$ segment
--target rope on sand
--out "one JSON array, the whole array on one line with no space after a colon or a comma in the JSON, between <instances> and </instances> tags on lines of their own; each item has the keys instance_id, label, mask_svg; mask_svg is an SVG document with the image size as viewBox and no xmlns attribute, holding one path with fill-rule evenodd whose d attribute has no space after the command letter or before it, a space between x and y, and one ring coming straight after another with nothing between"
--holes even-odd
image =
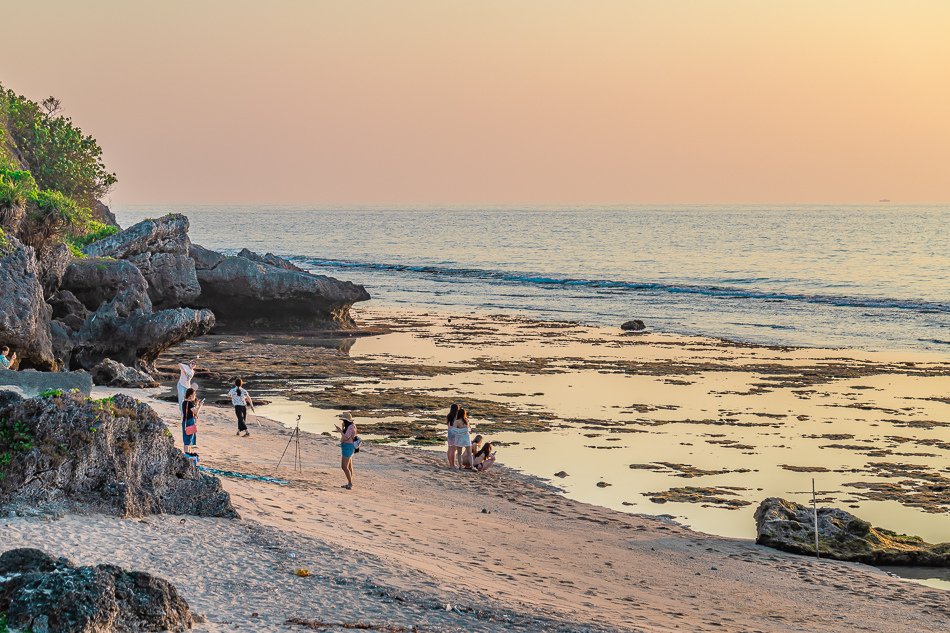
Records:
<instances>
[{"instance_id":1,"label":"rope on sand","mask_svg":"<svg viewBox=\"0 0 950 633\"><path fill-rule=\"evenodd\" d=\"M260 481L268 483L274 483L280 485L288 485L290 481L271 477L243 473L232 471L228 471L202 466L198 466L199 470L215 475L239 479L255 481Z\"/></svg>"}]
</instances>

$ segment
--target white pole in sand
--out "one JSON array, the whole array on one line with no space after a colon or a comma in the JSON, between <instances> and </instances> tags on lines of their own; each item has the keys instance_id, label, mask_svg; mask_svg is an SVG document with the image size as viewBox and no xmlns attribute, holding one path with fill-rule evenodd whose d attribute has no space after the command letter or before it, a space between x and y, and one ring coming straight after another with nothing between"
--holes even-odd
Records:
<instances>
[{"instance_id":1,"label":"white pole in sand","mask_svg":"<svg viewBox=\"0 0 950 633\"><path fill-rule=\"evenodd\" d=\"M812 480L813 506L814 520L815 546L816 550L816 558L820 558L819 549L819 540L818 523L817 506L815 484L815 480L813 477Z\"/></svg>"}]
</instances>

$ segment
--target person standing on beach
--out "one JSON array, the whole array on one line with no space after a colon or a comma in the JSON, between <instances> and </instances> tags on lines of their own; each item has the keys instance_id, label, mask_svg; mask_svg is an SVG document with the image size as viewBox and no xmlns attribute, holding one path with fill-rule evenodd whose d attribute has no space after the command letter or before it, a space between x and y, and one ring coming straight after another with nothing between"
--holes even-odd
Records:
<instances>
[{"instance_id":1,"label":"person standing on beach","mask_svg":"<svg viewBox=\"0 0 950 633\"><path fill-rule=\"evenodd\" d=\"M197 428L198 414L204 402L196 402L196 391L192 388L188 388L185 393L183 402L181 407L182 413L182 428L184 452L190 455L195 454L195 450L197 443Z\"/></svg>"},{"instance_id":2,"label":"person standing on beach","mask_svg":"<svg viewBox=\"0 0 950 633\"><path fill-rule=\"evenodd\" d=\"M344 412L338 416L343 421L342 428L339 426L335 426L336 431L341 433L341 468L344 472L347 479L347 484L342 487L350 491L353 486L353 456L356 450L357 429L352 415L348 412Z\"/></svg>"},{"instance_id":3,"label":"person standing on beach","mask_svg":"<svg viewBox=\"0 0 950 633\"><path fill-rule=\"evenodd\" d=\"M197 359L184 363L179 363L180 377L177 387L178 395L178 403L181 411L188 389L192 388L192 380L194 376L197 363Z\"/></svg>"},{"instance_id":4,"label":"person standing on beach","mask_svg":"<svg viewBox=\"0 0 950 633\"><path fill-rule=\"evenodd\" d=\"M453 424L457 416L459 406L457 403L453 403L446 418L447 426L447 442L448 446L447 457L448 464L450 468L454 468L455 464L456 448L454 438L454 433Z\"/></svg>"},{"instance_id":5,"label":"person standing on beach","mask_svg":"<svg viewBox=\"0 0 950 633\"><path fill-rule=\"evenodd\" d=\"M237 419L238 428L237 435L241 435L242 431L245 437L249 437L249 432L246 424L247 412L247 406L250 406L252 410L256 413L253 402L249 394L243 387L243 379L237 378L234 382L234 387L228 393L234 407Z\"/></svg>"},{"instance_id":6,"label":"person standing on beach","mask_svg":"<svg viewBox=\"0 0 950 633\"><path fill-rule=\"evenodd\" d=\"M14 351L11 355L9 346L3 346L0 350L0 369L10 369L15 364L17 357L16 353Z\"/></svg>"},{"instance_id":7,"label":"person standing on beach","mask_svg":"<svg viewBox=\"0 0 950 633\"><path fill-rule=\"evenodd\" d=\"M470 425L467 412L464 408L459 408L457 416L453 424L456 453L457 468L470 468L472 455L470 431Z\"/></svg>"}]
</instances>

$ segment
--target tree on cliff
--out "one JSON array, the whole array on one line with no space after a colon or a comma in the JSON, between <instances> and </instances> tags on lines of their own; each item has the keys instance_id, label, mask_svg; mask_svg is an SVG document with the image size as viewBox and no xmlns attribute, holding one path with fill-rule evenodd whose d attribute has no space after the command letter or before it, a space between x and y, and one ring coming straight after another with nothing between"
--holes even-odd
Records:
<instances>
[{"instance_id":1,"label":"tree on cliff","mask_svg":"<svg viewBox=\"0 0 950 633\"><path fill-rule=\"evenodd\" d=\"M68 117L57 115L61 107L60 101L51 96L39 104L0 86L0 115L4 120L6 131L26 169L31 172L39 188L57 191L86 207L90 207L107 193L117 180L115 174L108 171L103 162L101 148L92 136L84 134Z\"/></svg>"}]
</instances>

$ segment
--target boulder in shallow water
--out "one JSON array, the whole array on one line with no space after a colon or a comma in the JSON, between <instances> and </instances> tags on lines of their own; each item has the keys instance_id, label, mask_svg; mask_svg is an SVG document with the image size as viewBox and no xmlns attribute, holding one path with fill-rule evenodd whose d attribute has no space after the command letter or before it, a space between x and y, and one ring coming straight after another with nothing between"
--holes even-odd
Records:
<instances>
[{"instance_id":1,"label":"boulder in shallow water","mask_svg":"<svg viewBox=\"0 0 950 633\"><path fill-rule=\"evenodd\" d=\"M843 510L835 508L818 508L818 536L820 556L838 560L859 562L878 565L949 566L950 562L950 543L929 544L916 537L899 534L885 529L872 527L869 523ZM755 511L757 543L785 551L815 556L814 513L812 507L777 498L766 498Z\"/></svg>"},{"instance_id":2,"label":"boulder in shallow water","mask_svg":"<svg viewBox=\"0 0 950 633\"><path fill-rule=\"evenodd\" d=\"M184 631L191 628L196 620L187 603L168 581L144 572L128 571L114 565L76 566L66 558L54 558L37 549L21 548L0 553L0 613L4 613L6 626L13 630L41 632L76 633L162 631Z\"/></svg>"},{"instance_id":3,"label":"boulder in shallow water","mask_svg":"<svg viewBox=\"0 0 950 633\"><path fill-rule=\"evenodd\" d=\"M147 388L156 387L160 384L147 373L138 369L124 365L116 361L106 358L96 365L91 372L93 381L97 385L125 388Z\"/></svg>"},{"instance_id":4,"label":"boulder in shallow water","mask_svg":"<svg viewBox=\"0 0 950 633\"><path fill-rule=\"evenodd\" d=\"M40 274L33 248L23 244L14 237L6 235L0 241L0 328L0 345L7 345L17 353L21 366L47 370L56 368L50 332L51 308L45 303Z\"/></svg>"},{"instance_id":5,"label":"boulder in shallow water","mask_svg":"<svg viewBox=\"0 0 950 633\"><path fill-rule=\"evenodd\" d=\"M644 322L638 319L634 319L626 322L621 325L621 329L625 331L640 331L645 330L646 327Z\"/></svg>"},{"instance_id":6,"label":"boulder in shallow water","mask_svg":"<svg viewBox=\"0 0 950 633\"><path fill-rule=\"evenodd\" d=\"M218 479L203 473L176 447L173 435L154 410L133 398L121 394L102 400L94 400L75 394L23 399L11 393L0 391L0 454L11 454L9 462L0 464L0 506L18 509L63 511L73 509L132 517L162 513L234 518L237 514Z\"/></svg>"}]
</instances>

